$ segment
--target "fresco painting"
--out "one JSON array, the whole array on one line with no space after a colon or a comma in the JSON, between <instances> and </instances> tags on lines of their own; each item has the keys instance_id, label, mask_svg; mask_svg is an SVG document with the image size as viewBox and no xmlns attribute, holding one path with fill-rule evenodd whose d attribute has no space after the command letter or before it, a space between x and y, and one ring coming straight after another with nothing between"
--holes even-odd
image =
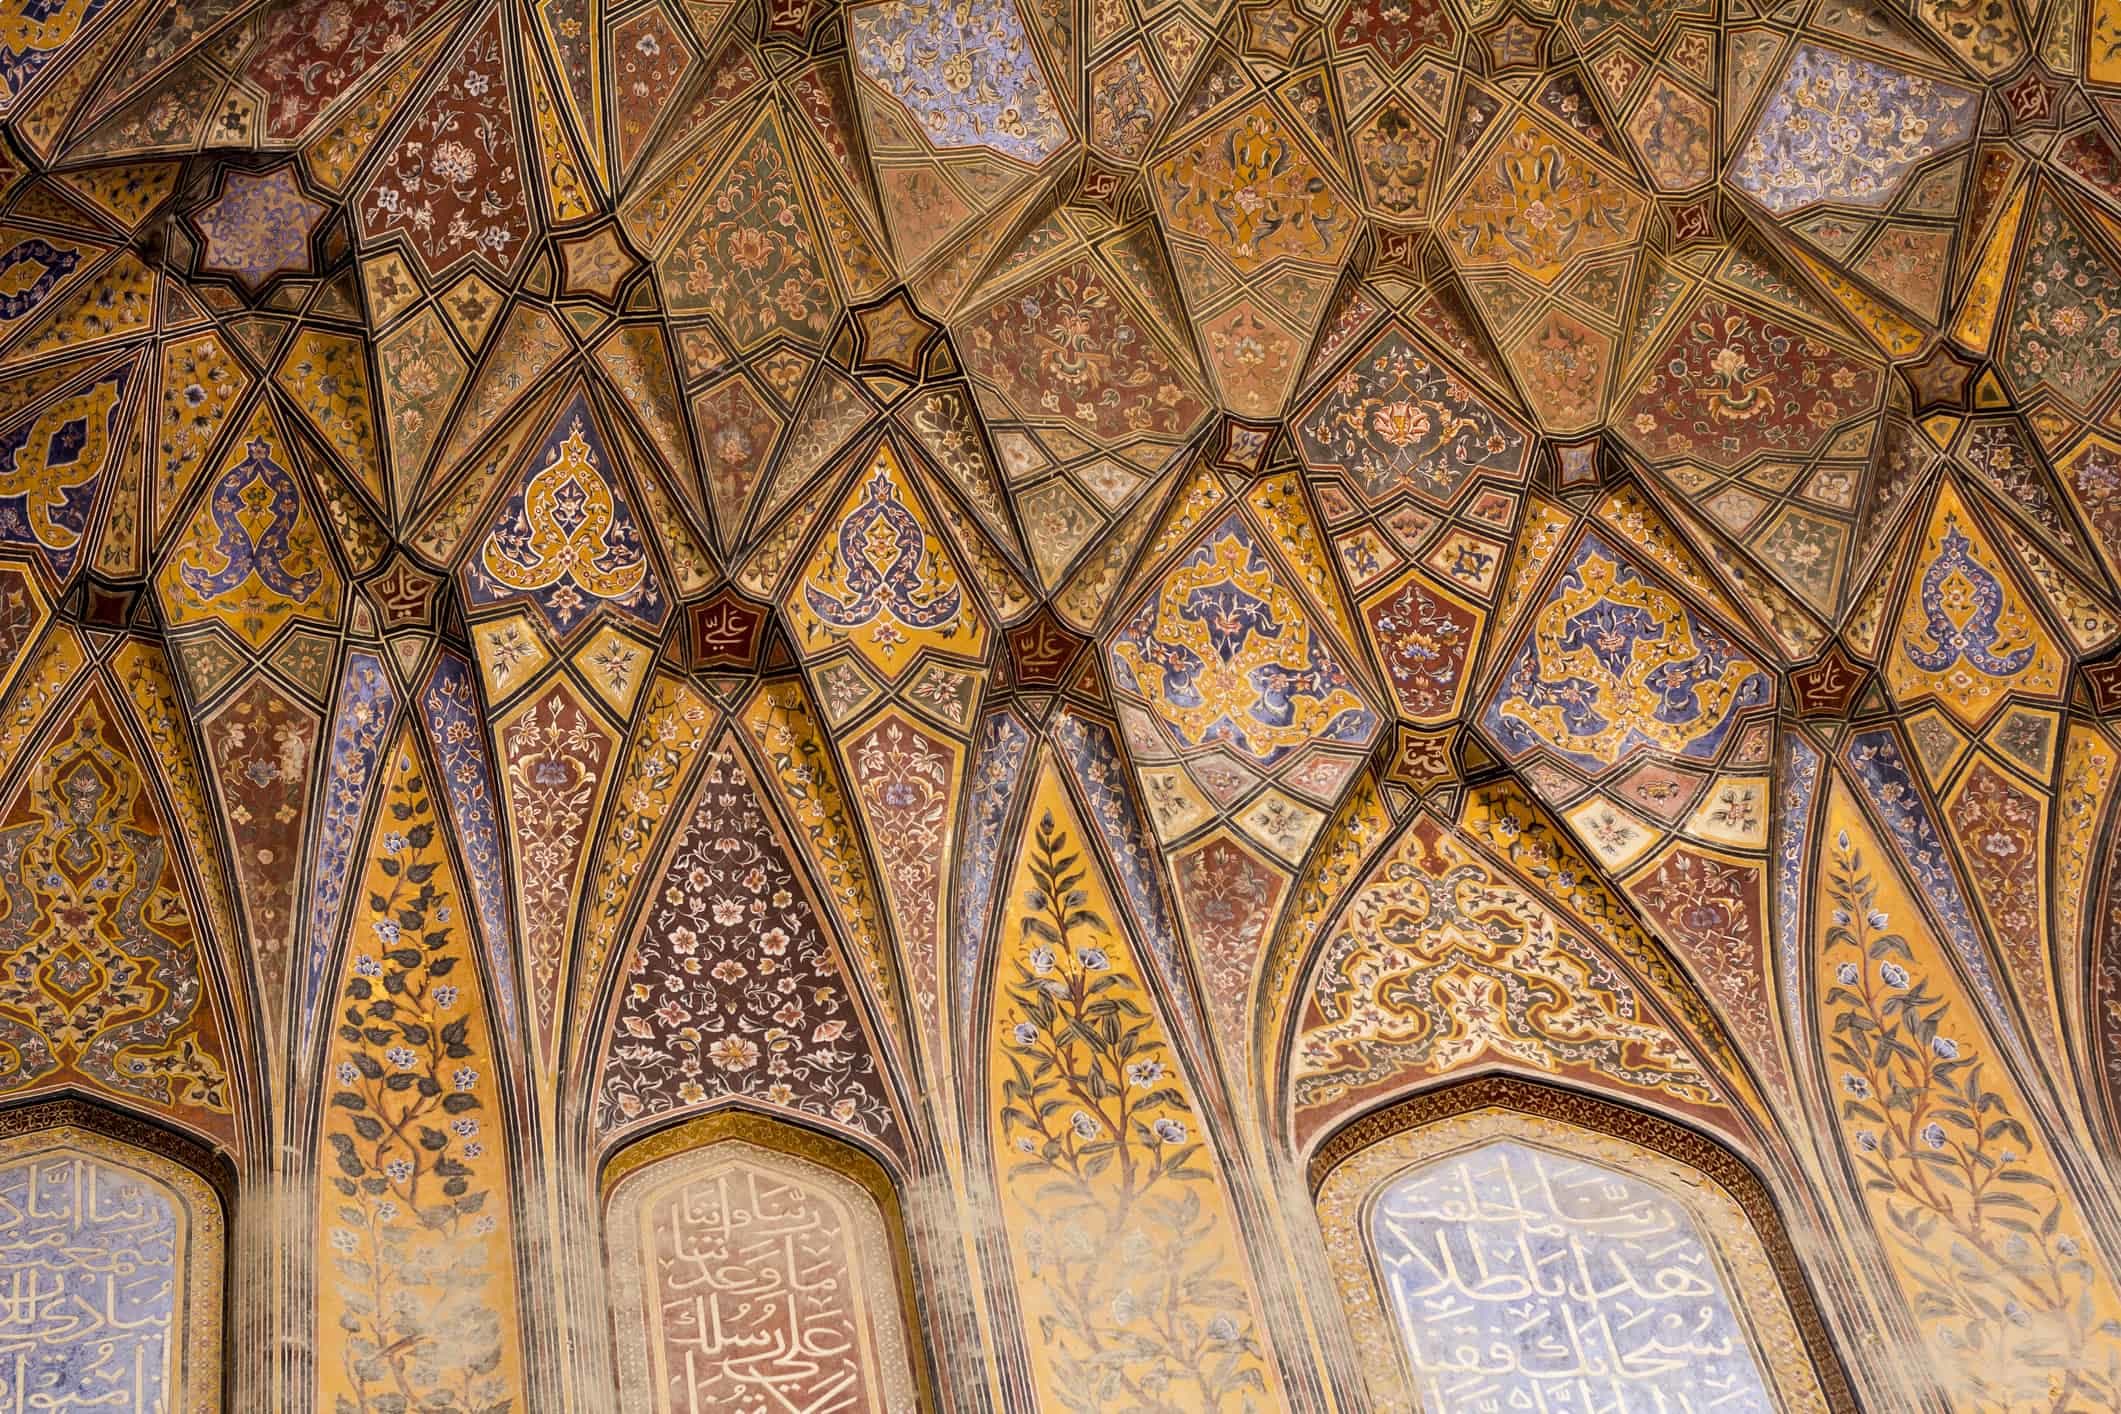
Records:
<instances>
[{"instance_id":1,"label":"fresco painting","mask_svg":"<svg viewBox=\"0 0 2121 1414\"><path fill-rule=\"evenodd\" d=\"M1107 1414L1549 1409L2105 1414L2121 1396L2121 8L2099 3L1377 0L209 0L172 7L52 0L0 13L0 1247L0 1406L297 1414Z\"/></svg>"}]
</instances>

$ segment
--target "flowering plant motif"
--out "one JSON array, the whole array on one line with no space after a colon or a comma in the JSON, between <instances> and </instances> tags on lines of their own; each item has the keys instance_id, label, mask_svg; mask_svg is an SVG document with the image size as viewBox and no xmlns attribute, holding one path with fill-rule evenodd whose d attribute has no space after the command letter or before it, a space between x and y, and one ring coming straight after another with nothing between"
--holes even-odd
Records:
<instances>
[{"instance_id":1,"label":"flowering plant motif","mask_svg":"<svg viewBox=\"0 0 2121 1414\"><path fill-rule=\"evenodd\" d=\"M469 256L480 256L502 274L511 272L533 225L517 162L518 148L503 56L498 8L463 47L401 140L364 191L356 207L363 231L371 237L403 232L426 271L437 275Z\"/></svg>"},{"instance_id":2,"label":"flowering plant motif","mask_svg":"<svg viewBox=\"0 0 2121 1414\"><path fill-rule=\"evenodd\" d=\"M1217 1215L1205 1206L1198 1185L1214 1183L1213 1167L1163 1036L1118 941L1085 887L1090 865L1049 809L1041 814L1030 849L1013 980L1005 986L1001 1138L1009 1147L1011 1185L1034 1193L1038 1225L1023 1233L1023 1246L1044 1299L1038 1334L1052 1363L1055 1396L1070 1410L1231 1410L1259 1408L1246 1391L1266 1392L1248 1291L1233 1278Z\"/></svg>"},{"instance_id":3,"label":"flowering plant motif","mask_svg":"<svg viewBox=\"0 0 2121 1414\"><path fill-rule=\"evenodd\" d=\"M321 1386L334 1394L334 1414L391 1414L409 1409L504 1414L515 1408L514 1318L504 1200L495 1193L505 1156L484 1134L482 1085L491 1079L485 1022L430 790L406 737L399 742L368 866L366 898L340 991L325 1113L320 1198L329 1252L320 1284L320 1350L336 1351L338 1369L320 1361Z\"/></svg>"},{"instance_id":4,"label":"flowering plant motif","mask_svg":"<svg viewBox=\"0 0 2121 1414\"><path fill-rule=\"evenodd\" d=\"M1827 200L1873 207L1887 206L1920 163L1964 144L1973 135L1978 95L1971 90L1806 44L1796 51L1740 155L1731 179L1778 216Z\"/></svg>"},{"instance_id":5,"label":"flowering plant motif","mask_svg":"<svg viewBox=\"0 0 2121 1414\"><path fill-rule=\"evenodd\" d=\"M1901 1250L1897 1269L1910 1284L1916 1313L1936 1343L1954 1354L1950 1375L1980 1410L2121 1408L2121 1325L2100 1315L2114 1300L2072 1230L2075 1215L2050 1176L2034 1166L2035 1140L2014 1112L2013 1096L1983 1083L1986 1061L1976 1036L1955 1028L1952 1004L1922 975L1913 949L1879 905L1879 886L1844 829L1832 844L1828 883L1832 911L1821 962L1829 972L1827 1057L1839 1071L1840 1114L1865 1191L1886 1219L1886 1238Z\"/></svg>"},{"instance_id":6,"label":"flowering plant motif","mask_svg":"<svg viewBox=\"0 0 2121 1414\"><path fill-rule=\"evenodd\" d=\"M738 345L747 348L779 332L807 341L823 334L837 306L792 168L782 148L779 127L768 117L708 191L690 229L663 259L664 295L672 311L705 310L719 316Z\"/></svg>"}]
</instances>

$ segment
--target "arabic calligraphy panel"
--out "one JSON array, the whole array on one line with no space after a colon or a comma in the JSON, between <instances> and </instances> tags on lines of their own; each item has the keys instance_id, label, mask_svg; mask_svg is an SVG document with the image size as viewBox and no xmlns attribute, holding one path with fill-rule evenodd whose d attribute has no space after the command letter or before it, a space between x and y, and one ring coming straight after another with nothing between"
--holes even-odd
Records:
<instances>
[{"instance_id":1,"label":"arabic calligraphy panel","mask_svg":"<svg viewBox=\"0 0 2121 1414\"><path fill-rule=\"evenodd\" d=\"M858 1410L909 1414L919 1407L892 1231L871 1187L808 1158L733 1136L670 1153L665 1138L685 1143L690 1127L645 1141L641 1149L655 1156L618 1179L608 1199L606 1229L623 1409L650 1414L689 1414L700 1410L769 1409L797 1414ZM770 1134L777 1126L739 1115L736 1132ZM799 1143L811 1137L788 1131L787 1140ZM872 1183L888 1183L878 1169Z\"/></svg>"},{"instance_id":2,"label":"arabic calligraphy panel","mask_svg":"<svg viewBox=\"0 0 2121 1414\"><path fill-rule=\"evenodd\" d=\"M199 1412L221 1409L219 1361L223 1223L219 1202L205 1181L178 1163L68 1125L0 1139L0 1271L7 1272L7 1297L0 1306L0 1407L8 1410L101 1408Z\"/></svg>"},{"instance_id":3,"label":"arabic calligraphy panel","mask_svg":"<svg viewBox=\"0 0 2121 1414\"><path fill-rule=\"evenodd\" d=\"M1482 1107L1388 1135L1331 1169L1319 1192L1319 1213L1336 1285L1349 1312L1375 1410L1825 1410L1829 1405L1758 1232L1738 1198L1691 1166L1630 1140L1538 1115Z\"/></svg>"}]
</instances>

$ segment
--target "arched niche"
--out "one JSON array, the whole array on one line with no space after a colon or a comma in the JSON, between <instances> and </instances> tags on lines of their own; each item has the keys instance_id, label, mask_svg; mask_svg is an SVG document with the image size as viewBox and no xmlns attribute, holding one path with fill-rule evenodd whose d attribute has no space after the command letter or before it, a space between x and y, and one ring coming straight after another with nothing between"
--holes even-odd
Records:
<instances>
[{"instance_id":1,"label":"arched niche","mask_svg":"<svg viewBox=\"0 0 2121 1414\"><path fill-rule=\"evenodd\" d=\"M1309 1181L1330 1267L1374 1412L1474 1408L1725 1408L1805 1414L1840 1414L1857 1408L1768 1193L1744 1163L1697 1132L1626 1106L1513 1078L1486 1077L1414 1097L1357 1120L1330 1137L1309 1162Z\"/></svg>"},{"instance_id":2,"label":"arched niche","mask_svg":"<svg viewBox=\"0 0 2121 1414\"><path fill-rule=\"evenodd\" d=\"M134 1409L213 1414L224 1408L224 1322L230 1174L210 1152L174 1133L82 1101L68 1099L0 1110L0 1282L8 1297L0 1310L0 1409Z\"/></svg>"},{"instance_id":3,"label":"arched niche","mask_svg":"<svg viewBox=\"0 0 2121 1414\"><path fill-rule=\"evenodd\" d=\"M685 1414L704 1409L768 1408L793 1414L830 1411L901 1414L934 1407L919 1346L909 1251L897 1196L888 1173L866 1153L809 1129L732 1109L656 1132L620 1150L603 1171L603 1228L621 1410L628 1414Z\"/></svg>"}]
</instances>

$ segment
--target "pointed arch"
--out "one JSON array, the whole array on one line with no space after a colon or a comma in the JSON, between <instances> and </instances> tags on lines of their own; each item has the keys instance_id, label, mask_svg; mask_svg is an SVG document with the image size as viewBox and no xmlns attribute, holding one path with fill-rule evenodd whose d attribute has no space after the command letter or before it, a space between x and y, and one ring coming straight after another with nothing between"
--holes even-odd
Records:
<instances>
[{"instance_id":1,"label":"pointed arch","mask_svg":"<svg viewBox=\"0 0 2121 1414\"><path fill-rule=\"evenodd\" d=\"M1471 1378L1487 1396L1537 1393L1543 1359L1573 1360L1572 1386L1595 1361L1607 1366L1598 1388L1618 1402L1752 1391L1746 1407L1842 1414L1857 1407L1783 1223L1763 1182L1735 1153L1691 1127L1593 1095L1512 1077L1485 1075L1374 1110L1335 1131L1310 1159L1307 1176L1331 1270L1375 1411L1454 1408Z\"/></svg>"},{"instance_id":2,"label":"pointed arch","mask_svg":"<svg viewBox=\"0 0 2121 1414\"><path fill-rule=\"evenodd\" d=\"M158 1125L84 1100L64 1099L0 1109L0 1266L38 1298L0 1310L0 1342L14 1357L0 1365L0 1406L27 1406L31 1391L60 1407L122 1406L217 1414L224 1405L226 1306L234 1170L208 1148ZM79 1309L103 1314L104 1320L39 1319Z\"/></svg>"},{"instance_id":3,"label":"pointed arch","mask_svg":"<svg viewBox=\"0 0 2121 1414\"><path fill-rule=\"evenodd\" d=\"M605 1165L601 1182L604 1244L621 1408L647 1414L742 1406L756 1398L788 1411L887 1411L936 1406L920 1335L910 1249L897 1191L882 1164L855 1145L800 1125L741 1109L726 1109L653 1132L626 1145ZM761 1362L745 1352L778 1349L786 1362Z\"/></svg>"}]
</instances>

